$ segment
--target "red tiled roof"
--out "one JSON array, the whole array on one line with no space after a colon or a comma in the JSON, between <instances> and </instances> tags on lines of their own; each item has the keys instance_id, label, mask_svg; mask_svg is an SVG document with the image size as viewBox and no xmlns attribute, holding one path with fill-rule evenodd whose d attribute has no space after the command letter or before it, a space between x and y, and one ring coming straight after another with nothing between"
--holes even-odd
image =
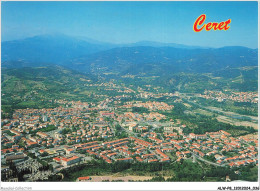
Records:
<instances>
[{"instance_id":1,"label":"red tiled roof","mask_svg":"<svg viewBox=\"0 0 260 191\"><path fill-rule=\"evenodd\" d=\"M60 161L61 159L57 157L53 158L53 160Z\"/></svg>"},{"instance_id":2,"label":"red tiled roof","mask_svg":"<svg viewBox=\"0 0 260 191\"><path fill-rule=\"evenodd\" d=\"M63 158L62 160L66 162L77 159L80 157L74 156L70 158Z\"/></svg>"},{"instance_id":3,"label":"red tiled roof","mask_svg":"<svg viewBox=\"0 0 260 191\"><path fill-rule=\"evenodd\" d=\"M84 177L79 177L78 180L90 180L90 177L88 176Z\"/></svg>"}]
</instances>

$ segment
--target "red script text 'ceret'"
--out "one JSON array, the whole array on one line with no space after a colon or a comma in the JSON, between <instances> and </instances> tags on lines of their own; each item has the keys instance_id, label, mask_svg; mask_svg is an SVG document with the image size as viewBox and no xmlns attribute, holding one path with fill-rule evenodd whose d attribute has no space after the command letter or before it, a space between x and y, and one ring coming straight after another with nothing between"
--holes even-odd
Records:
<instances>
[{"instance_id":1,"label":"red script text 'ceret'","mask_svg":"<svg viewBox=\"0 0 260 191\"><path fill-rule=\"evenodd\" d=\"M210 22L206 24L203 24L206 18L206 16L207 15L203 14L199 16L196 20L193 26L193 30L196 32L199 32L203 30L204 27L206 31L210 31L211 29L216 30L227 30L231 27L229 26L227 26L231 23L231 19L226 20L228 21L218 23L216 22Z\"/></svg>"}]
</instances>

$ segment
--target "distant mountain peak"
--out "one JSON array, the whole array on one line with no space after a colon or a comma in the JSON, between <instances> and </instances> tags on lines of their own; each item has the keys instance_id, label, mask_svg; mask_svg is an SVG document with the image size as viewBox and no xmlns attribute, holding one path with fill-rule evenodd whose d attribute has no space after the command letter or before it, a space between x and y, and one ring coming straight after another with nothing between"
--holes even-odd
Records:
<instances>
[{"instance_id":1,"label":"distant mountain peak","mask_svg":"<svg viewBox=\"0 0 260 191\"><path fill-rule=\"evenodd\" d=\"M144 40L143 41L139 41L134 43L124 44L120 46L124 46L130 47L137 46L143 46L160 47L168 47L179 48L192 49L207 48L209 47L205 47L197 46L187 45L175 43L170 43L160 42Z\"/></svg>"}]
</instances>

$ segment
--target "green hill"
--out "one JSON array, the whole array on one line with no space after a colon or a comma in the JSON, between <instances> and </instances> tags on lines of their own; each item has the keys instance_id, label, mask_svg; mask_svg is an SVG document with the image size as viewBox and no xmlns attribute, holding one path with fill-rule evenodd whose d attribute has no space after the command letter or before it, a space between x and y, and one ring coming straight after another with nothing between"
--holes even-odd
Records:
<instances>
[{"instance_id":1,"label":"green hill","mask_svg":"<svg viewBox=\"0 0 260 191\"><path fill-rule=\"evenodd\" d=\"M11 69L2 69L2 80L1 84L2 94L2 108L5 112L9 112L13 109L18 108L24 108L31 107L35 108L50 107L56 106L53 101L56 99L71 98L78 94L80 92L78 90L86 91L85 84L93 83L96 80L93 76L89 75L82 74L76 71L71 70L58 66L53 66L51 67L44 67ZM82 97L80 95L75 99L79 99Z\"/></svg>"}]
</instances>

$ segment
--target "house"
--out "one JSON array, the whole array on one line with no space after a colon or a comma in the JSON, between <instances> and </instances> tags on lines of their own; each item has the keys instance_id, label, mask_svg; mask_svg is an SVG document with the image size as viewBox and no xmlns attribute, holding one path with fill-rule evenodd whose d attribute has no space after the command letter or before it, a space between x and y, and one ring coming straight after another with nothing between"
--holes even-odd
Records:
<instances>
[{"instance_id":1,"label":"house","mask_svg":"<svg viewBox=\"0 0 260 191\"><path fill-rule=\"evenodd\" d=\"M19 147L19 145L12 145L13 150L14 149L18 149Z\"/></svg>"},{"instance_id":2,"label":"house","mask_svg":"<svg viewBox=\"0 0 260 191\"><path fill-rule=\"evenodd\" d=\"M61 160L61 164L66 167L73 164L77 163L81 161L81 158L80 158L76 156L73 156L69 158L62 157Z\"/></svg>"},{"instance_id":3,"label":"house","mask_svg":"<svg viewBox=\"0 0 260 191\"><path fill-rule=\"evenodd\" d=\"M129 162L133 161L133 158L129 157L127 158L125 158L117 159L117 161Z\"/></svg>"},{"instance_id":4,"label":"house","mask_svg":"<svg viewBox=\"0 0 260 191\"><path fill-rule=\"evenodd\" d=\"M76 181L79 182L85 182L90 180L92 179L88 176L83 176L85 177L78 177Z\"/></svg>"},{"instance_id":5,"label":"house","mask_svg":"<svg viewBox=\"0 0 260 191\"><path fill-rule=\"evenodd\" d=\"M222 155L217 154L214 156L217 161L220 160L224 160L226 157Z\"/></svg>"},{"instance_id":6,"label":"house","mask_svg":"<svg viewBox=\"0 0 260 191\"><path fill-rule=\"evenodd\" d=\"M244 165L242 166L246 165L246 161L239 161L235 163L237 166L241 166Z\"/></svg>"},{"instance_id":7,"label":"house","mask_svg":"<svg viewBox=\"0 0 260 191\"><path fill-rule=\"evenodd\" d=\"M10 162L11 161L15 163L16 162L22 161L25 160L25 156L22 152L22 154L19 154L6 156L6 162Z\"/></svg>"},{"instance_id":8,"label":"house","mask_svg":"<svg viewBox=\"0 0 260 191\"><path fill-rule=\"evenodd\" d=\"M141 158L154 158L155 156L155 154L144 154L146 155L142 155Z\"/></svg>"},{"instance_id":9,"label":"house","mask_svg":"<svg viewBox=\"0 0 260 191\"><path fill-rule=\"evenodd\" d=\"M174 146L177 150L181 150L184 149L180 146L175 144Z\"/></svg>"},{"instance_id":10,"label":"house","mask_svg":"<svg viewBox=\"0 0 260 191\"><path fill-rule=\"evenodd\" d=\"M204 157L206 155L200 151L196 149L194 149L194 153L195 153L201 156L202 157Z\"/></svg>"},{"instance_id":11,"label":"house","mask_svg":"<svg viewBox=\"0 0 260 191\"><path fill-rule=\"evenodd\" d=\"M165 154L159 149L156 149L157 154L158 154L163 158L170 158Z\"/></svg>"},{"instance_id":12,"label":"house","mask_svg":"<svg viewBox=\"0 0 260 191\"><path fill-rule=\"evenodd\" d=\"M75 153L75 149L71 148L67 148L66 150L65 148L66 154L70 154Z\"/></svg>"},{"instance_id":13,"label":"house","mask_svg":"<svg viewBox=\"0 0 260 191\"><path fill-rule=\"evenodd\" d=\"M37 132L36 134L43 138L47 138L48 136L48 134L41 132Z\"/></svg>"},{"instance_id":14,"label":"house","mask_svg":"<svg viewBox=\"0 0 260 191\"><path fill-rule=\"evenodd\" d=\"M159 161L156 159L150 159L149 161L148 159L148 163L155 162Z\"/></svg>"},{"instance_id":15,"label":"house","mask_svg":"<svg viewBox=\"0 0 260 191\"><path fill-rule=\"evenodd\" d=\"M53 161L57 162L58 163L62 162L61 161L61 158L56 157L52 159L54 160Z\"/></svg>"},{"instance_id":16,"label":"house","mask_svg":"<svg viewBox=\"0 0 260 191\"><path fill-rule=\"evenodd\" d=\"M29 140L28 142L27 140L27 146L25 147L30 148L38 146L37 142L33 142Z\"/></svg>"},{"instance_id":17,"label":"house","mask_svg":"<svg viewBox=\"0 0 260 191\"><path fill-rule=\"evenodd\" d=\"M191 133L189 134L189 138L198 140L199 139L206 139L207 137L207 135L205 134L200 134L202 135Z\"/></svg>"},{"instance_id":18,"label":"house","mask_svg":"<svg viewBox=\"0 0 260 191\"><path fill-rule=\"evenodd\" d=\"M87 176L85 177L78 177L76 181L79 182L83 182L91 180L91 177Z\"/></svg>"},{"instance_id":19,"label":"house","mask_svg":"<svg viewBox=\"0 0 260 191\"><path fill-rule=\"evenodd\" d=\"M6 124L2 127L5 129L11 129L12 125L13 127L12 123L7 123L9 124Z\"/></svg>"},{"instance_id":20,"label":"house","mask_svg":"<svg viewBox=\"0 0 260 191\"><path fill-rule=\"evenodd\" d=\"M164 158L159 161L161 162L170 162L170 159L168 158Z\"/></svg>"},{"instance_id":21,"label":"house","mask_svg":"<svg viewBox=\"0 0 260 191\"><path fill-rule=\"evenodd\" d=\"M166 148L162 149L162 152L170 152L174 151L174 148Z\"/></svg>"},{"instance_id":22,"label":"house","mask_svg":"<svg viewBox=\"0 0 260 191\"><path fill-rule=\"evenodd\" d=\"M220 130L219 132L224 135L226 136L230 136L232 134L225 132L227 131Z\"/></svg>"},{"instance_id":23,"label":"house","mask_svg":"<svg viewBox=\"0 0 260 191\"><path fill-rule=\"evenodd\" d=\"M136 157L136 160L140 162L141 162L143 161L144 160L139 157Z\"/></svg>"}]
</instances>

